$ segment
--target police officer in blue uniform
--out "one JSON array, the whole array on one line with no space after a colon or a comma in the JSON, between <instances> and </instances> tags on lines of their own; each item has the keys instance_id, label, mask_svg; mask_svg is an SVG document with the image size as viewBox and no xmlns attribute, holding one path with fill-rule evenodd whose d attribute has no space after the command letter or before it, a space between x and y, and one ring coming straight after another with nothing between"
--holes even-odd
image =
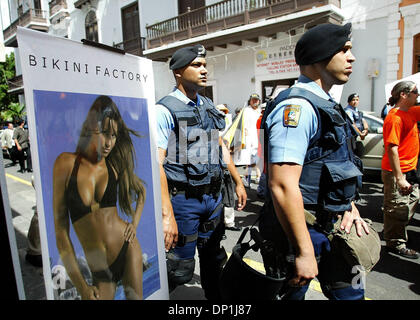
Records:
<instances>
[{"instance_id":1,"label":"police officer in blue uniform","mask_svg":"<svg viewBox=\"0 0 420 320\"><path fill-rule=\"evenodd\" d=\"M219 299L218 279L226 258L226 253L220 242L224 234L222 190L225 170L229 171L236 185L236 192L238 199L238 210L242 210L246 202L247 195L239 174L230 158L229 152L219 137L219 130L223 130L225 126L224 116L215 108L211 100L196 93L206 85L207 78L206 61L206 51L202 44L178 49L170 59L170 67L176 79L176 86L173 92L161 99L156 106L157 112L158 145L160 168L163 224L167 257L168 280L170 291L192 279L195 263L194 256L197 247L199 255L201 284L207 299Z\"/></svg>"},{"instance_id":2,"label":"police officer in blue uniform","mask_svg":"<svg viewBox=\"0 0 420 320\"><path fill-rule=\"evenodd\" d=\"M318 277L324 294L330 299L364 299L364 287L352 285L353 274L351 266L346 263L342 255L332 247L327 237L335 221L341 216L342 220L340 227L348 233L354 223L359 237L370 232L366 223L361 217L354 203L358 194L357 189L361 182L361 171L360 160L353 155L352 146L355 133L343 108L334 101L328 92L334 84L341 85L349 80L355 58L351 52L352 44L350 39L351 23L343 26L331 24L321 24L307 31L297 43L295 51L296 62L300 67L301 74L296 84L278 95L274 100L267 105L262 127L265 131L265 159L268 172L268 186L270 191L267 195L264 211L259 225L262 235L275 244L279 260L286 262L290 279L281 299L303 300L311 279ZM308 224L312 217L316 217L316 225Z\"/></svg>"},{"instance_id":3,"label":"police officer in blue uniform","mask_svg":"<svg viewBox=\"0 0 420 320\"><path fill-rule=\"evenodd\" d=\"M363 114L357 107L359 104L360 99L358 94L356 93L352 93L354 94L349 95L348 100L347 98L348 104L345 109L346 112L352 122L352 124L359 136L361 140L364 140L368 133L368 125L366 121L363 117Z\"/></svg>"}]
</instances>

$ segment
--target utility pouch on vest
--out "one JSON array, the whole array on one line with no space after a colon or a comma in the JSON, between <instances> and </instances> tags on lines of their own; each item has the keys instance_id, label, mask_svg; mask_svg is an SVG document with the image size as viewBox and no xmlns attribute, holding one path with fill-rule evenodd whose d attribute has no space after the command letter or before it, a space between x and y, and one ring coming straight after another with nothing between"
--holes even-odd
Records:
<instances>
[{"instance_id":1,"label":"utility pouch on vest","mask_svg":"<svg viewBox=\"0 0 420 320\"><path fill-rule=\"evenodd\" d=\"M227 207L234 207L235 203L234 188L234 183L231 176L229 171L225 169L224 173L222 190L223 200L223 204Z\"/></svg>"},{"instance_id":2,"label":"utility pouch on vest","mask_svg":"<svg viewBox=\"0 0 420 320\"><path fill-rule=\"evenodd\" d=\"M381 246L379 235L372 227L372 222L368 219L363 219L367 224L369 228L369 234L367 234L363 231L362 237L359 237L356 232L356 226L353 224L348 235L346 231L341 229L340 226L342 220L340 217L334 225L334 230L330 237L331 244L333 249L337 249L337 252L341 252L349 266L358 266L362 268L362 271L370 272L379 260L380 256Z\"/></svg>"},{"instance_id":3,"label":"utility pouch on vest","mask_svg":"<svg viewBox=\"0 0 420 320\"><path fill-rule=\"evenodd\" d=\"M321 193L324 194L324 201L323 206L327 211L336 212L340 212L350 210L350 204L357 194L358 178L363 175L352 161L347 160L343 162L325 162L324 164L326 172L325 177L328 177L323 182Z\"/></svg>"}]
</instances>

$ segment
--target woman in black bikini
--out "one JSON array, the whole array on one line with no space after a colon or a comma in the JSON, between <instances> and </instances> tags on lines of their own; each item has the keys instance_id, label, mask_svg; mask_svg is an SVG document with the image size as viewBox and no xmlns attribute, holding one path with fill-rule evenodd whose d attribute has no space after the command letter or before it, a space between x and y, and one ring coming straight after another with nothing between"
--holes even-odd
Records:
<instances>
[{"instance_id":1,"label":"woman in black bikini","mask_svg":"<svg viewBox=\"0 0 420 320\"><path fill-rule=\"evenodd\" d=\"M109 97L100 96L94 102L83 125L81 135L75 153L62 153L55 161L53 175L53 205L57 247L69 277L83 299L113 299L116 291L117 284L121 279L127 299L142 299L142 285L143 265L141 248L136 236L136 230L143 209L145 197L145 189L142 182L134 173L134 164L135 152L130 135L139 135L126 126L115 104ZM85 256L92 274L93 282L91 286L86 282L79 268L70 235L70 221L83 248ZM118 195L119 208L132 219L128 223L119 217L116 205ZM135 209L131 205L136 202Z\"/></svg>"}]
</instances>

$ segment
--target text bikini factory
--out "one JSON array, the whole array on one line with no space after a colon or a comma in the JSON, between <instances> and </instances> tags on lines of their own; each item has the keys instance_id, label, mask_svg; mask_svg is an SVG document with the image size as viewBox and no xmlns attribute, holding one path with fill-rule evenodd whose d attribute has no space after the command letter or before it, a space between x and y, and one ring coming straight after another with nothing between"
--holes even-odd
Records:
<instances>
[{"instance_id":1,"label":"text bikini factory","mask_svg":"<svg viewBox=\"0 0 420 320\"><path fill-rule=\"evenodd\" d=\"M29 55L28 58L29 66L34 67L38 67L46 69L50 69L60 71L79 73L84 74L88 74L93 73L98 76L102 76L112 78L147 83L148 74L141 74L134 72L112 68L105 67L98 65L96 65L92 68L89 64L52 58L42 57L38 58L33 55Z\"/></svg>"}]
</instances>

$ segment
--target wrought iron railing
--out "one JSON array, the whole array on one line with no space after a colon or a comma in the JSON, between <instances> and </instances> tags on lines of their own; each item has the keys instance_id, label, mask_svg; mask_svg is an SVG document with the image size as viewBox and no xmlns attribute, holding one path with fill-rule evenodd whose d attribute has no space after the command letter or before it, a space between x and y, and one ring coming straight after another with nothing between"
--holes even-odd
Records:
<instances>
[{"instance_id":1,"label":"wrought iron railing","mask_svg":"<svg viewBox=\"0 0 420 320\"><path fill-rule=\"evenodd\" d=\"M113 45L117 48L125 51L125 52L141 56L142 54L145 49L145 37L138 37Z\"/></svg>"},{"instance_id":2,"label":"wrought iron railing","mask_svg":"<svg viewBox=\"0 0 420 320\"><path fill-rule=\"evenodd\" d=\"M223 29L253 22L257 20L269 17L277 16L310 8L316 6L320 6L328 4L333 4L340 8L340 0L225 0L214 4L193 10L192 10L167 20L152 25L146 26L147 32L147 39L150 40L167 36L174 33L186 31L189 37L193 35L193 29L202 27L212 23L221 22L218 29ZM239 19L231 19L235 17Z\"/></svg>"},{"instance_id":3,"label":"wrought iron railing","mask_svg":"<svg viewBox=\"0 0 420 320\"><path fill-rule=\"evenodd\" d=\"M9 27L6 28L3 32L4 39L6 40L15 34L16 34L17 26L26 26L32 22L42 23L46 23L47 21L46 20L48 15L47 11L45 11L37 9L29 9L21 15L15 21L11 23Z\"/></svg>"}]
</instances>

